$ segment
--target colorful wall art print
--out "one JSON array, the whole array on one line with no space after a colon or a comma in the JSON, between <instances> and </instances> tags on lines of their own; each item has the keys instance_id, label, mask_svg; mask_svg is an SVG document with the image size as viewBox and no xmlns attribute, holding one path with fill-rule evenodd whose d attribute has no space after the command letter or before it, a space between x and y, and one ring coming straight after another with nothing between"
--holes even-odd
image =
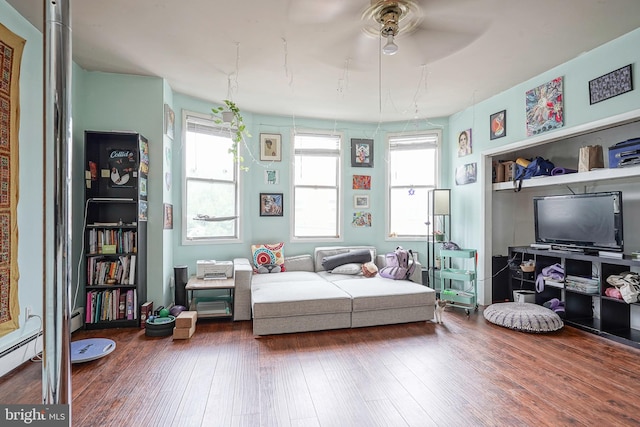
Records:
<instances>
[{"instance_id":1,"label":"colorful wall art print","mask_svg":"<svg viewBox=\"0 0 640 427\"><path fill-rule=\"evenodd\" d=\"M354 212L353 215L352 225L355 227L371 227L372 223L371 213L369 212L364 212L360 211L362 212Z\"/></svg>"},{"instance_id":2,"label":"colorful wall art print","mask_svg":"<svg viewBox=\"0 0 640 427\"><path fill-rule=\"evenodd\" d=\"M260 193L260 216L283 216L283 193Z\"/></svg>"},{"instance_id":3,"label":"colorful wall art print","mask_svg":"<svg viewBox=\"0 0 640 427\"><path fill-rule=\"evenodd\" d=\"M461 132L458 136L458 157L462 157L468 155L472 153L472 132L471 128Z\"/></svg>"},{"instance_id":4,"label":"colorful wall art print","mask_svg":"<svg viewBox=\"0 0 640 427\"><path fill-rule=\"evenodd\" d=\"M457 185L464 185L474 183L477 181L477 163L476 162L468 164L462 165L456 168L455 179Z\"/></svg>"},{"instance_id":5,"label":"colorful wall art print","mask_svg":"<svg viewBox=\"0 0 640 427\"><path fill-rule=\"evenodd\" d=\"M564 123L563 108L563 77L558 77L544 84L526 92L526 118L527 136L531 136L562 127Z\"/></svg>"},{"instance_id":6,"label":"colorful wall art print","mask_svg":"<svg viewBox=\"0 0 640 427\"><path fill-rule=\"evenodd\" d=\"M492 140L506 136L506 110L502 110L502 111L495 113L490 116L490 140Z\"/></svg>"},{"instance_id":7,"label":"colorful wall art print","mask_svg":"<svg viewBox=\"0 0 640 427\"><path fill-rule=\"evenodd\" d=\"M370 190L371 188L371 176L365 175L353 175L353 184L352 188L354 189L361 190Z\"/></svg>"}]
</instances>

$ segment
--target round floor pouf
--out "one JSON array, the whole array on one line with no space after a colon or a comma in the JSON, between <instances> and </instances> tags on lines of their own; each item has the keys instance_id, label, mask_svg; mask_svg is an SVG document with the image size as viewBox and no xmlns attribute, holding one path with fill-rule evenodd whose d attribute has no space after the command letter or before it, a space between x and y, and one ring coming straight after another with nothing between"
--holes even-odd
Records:
<instances>
[{"instance_id":1,"label":"round floor pouf","mask_svg":"<svg viewBox=\"0 0 640 427\"><path fill-rule=\"evenodd\" d=\"M540 333L556 331L562 328L564 325L562 320L558 314L552 310L536 304L528 303L507 302L492 304L485 309L483 314L486 320L494 324L523 332Z\"/></svg>"}]
</instances>

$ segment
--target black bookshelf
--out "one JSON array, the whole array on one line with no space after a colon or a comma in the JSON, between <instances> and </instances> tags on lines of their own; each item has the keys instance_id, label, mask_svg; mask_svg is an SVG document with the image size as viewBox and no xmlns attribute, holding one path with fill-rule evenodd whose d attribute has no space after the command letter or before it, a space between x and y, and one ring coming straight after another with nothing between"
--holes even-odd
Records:
<instances>
[{"instance_id":1,"label":"black bookshelf","mask_svg":"<svg viewBox=\"0 0 640 427\"><path fill-rule=\"evenodd\" d=\"M115 132L85 131L85 217L83 234L84 240L85 290L85 329L96 329L140 326L140 306L147 300L147 215L148 205L147 190L149 166L148 140L137 132Z\"/></svg>"}]
</instances>

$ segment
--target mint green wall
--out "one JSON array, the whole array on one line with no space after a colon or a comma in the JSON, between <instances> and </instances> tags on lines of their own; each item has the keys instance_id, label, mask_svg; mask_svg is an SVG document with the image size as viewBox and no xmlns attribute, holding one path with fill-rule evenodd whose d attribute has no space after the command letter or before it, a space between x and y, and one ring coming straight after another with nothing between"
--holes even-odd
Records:
<instances>
[{"instance_id":1,"label":"mint green wall","mask_svg":"<svg viewBox=\"0 0 640 427\"><path fill-rule=\"evenodd\" d=\"M19 36L26 40L21 61L20 79L19 166L19 196L17 209L18 223L18 262L19 270L18 293L20 308L19 329L0 338L0 351L4 350L40 328L42 323L37 319L33 318L27 322L24 321L24 310L26 306L32 307L33 313L42 316L43 310L43 216L42 208L43 180L43 122L42 118L43 104L43 71L42 66L43 46L41 33L37 30L3 0L0 0L0 23Z\"/></svg>"},{"instance_id":2,"label":"mint green wall","mask_svg":"<svg viewBox=\"0 0 640 427\"><path fill-rule=\"evenodd\" d=\"M164 274L163 269L159 268L164 256L163 251L162 207L163 193L163 124L164 82L161 78L85 71L78 105L74 105L74 110L82 109L82 123L78 126L83 130L111 131L109 130L139 132L149 140L149 149L150 167L148 185L149 208L148 213L148 278L147 291L148 299L156 301L165 301ZM77 133L74 138L83 138L83 134Z\"/></svg>"},{"instance_id":3,"label":"mint green wall","mask_svg":"<svg viewBox=\"0 0 640 427\"><path fill-rule=\"evenodd\" d=\"M491 220L483 216L484 191L492 191L481 186L481 153L486 150L527 139L525 124L525 92L560 76L564 77L564 129L623 113L640 107L640 92L637 88L632 91L593 105L589 103L588 81L631 63L633 63L633 83L637 87L640 76L639 68L640 52L640 28L516 86L487 100L476 104L450 117L449 124L450 133L446 145L449 155L449 162L443 169L449 171L445 178L452 189L452 240L466 247L483 248L482 233L485 224ZM454 181L454 172L456 167L470 162L478 162L478 183L456 187ZM493 141L489 140L489 115L507 109L507 136ZM473 143L473 154L459 159L456 153L458 132L472 127ZM480 281L486 281L486 286L490 285L490 280L486 280L491 274L483 269L484 258L493 255L480 253ZM494 254L505 254L507 248L494 248Z\"/></svg>"},{"instance_id":4,"label":"mint green wall","mask_svg":"<svg viewBox=\"0 0 640 427\"><path fill-rule=\"evenodd\" d=\"M385 238L385 189L386 165L385 159L386 137L388 132L413 131L445 127L446 119L423 120L418 122L386 124L343 122L253 114L243 111L243 117L252 136L246 142L249 150L243 147L244 164L250 171L241 173L242 187L242 220L242 243L207 245L182 244L181 228L182 224L182 164L183 160L182 145L175 141L173 150L174 204L174 265L188 265L190 273L194 273L197 259L232 259L236 257L250 257L250 245L256 243L285 242L285 255L312 253L314 247L321 245L349 244L374 245L383 253L391 250L400 245L420 251L424 257L425 245L423 241L392 240ZM290 167L292 163L291 136L294 126L296 130L335 131L343 135L343 177L344 231L342 240L338 242L299 243L290 241L291 200L290 193L291 180ZM371 228L353 228L351 222L354 190L350 187L353 174L372 175L372 188L369 192L373 219ZM374 140L374 168L351 168L350 153L350 138L366 138ZM175 93L174 102L177 119L177 139L182 137L182 110L208 114L217 105L198 99ZM282 161L270 163L259 162L259 133L274 133L282 135ZM284 192L284 217L259 217L258 201L260 192ZM275 185L265 184L264 172L267 167L279 171L280 184Z\"/></svg>"}]
</instances>

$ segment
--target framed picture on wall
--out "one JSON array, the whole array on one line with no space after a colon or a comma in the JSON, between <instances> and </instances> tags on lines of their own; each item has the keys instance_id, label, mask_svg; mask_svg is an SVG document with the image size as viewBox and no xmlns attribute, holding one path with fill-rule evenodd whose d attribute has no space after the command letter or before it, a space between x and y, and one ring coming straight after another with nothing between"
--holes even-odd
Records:
<instances>
[{"instance_id":1,"label":"framed picture on wall","mask_svg":"<svg viewBox=\"0 0 640 427\"><path fill-rule=\"evenodd\" d=\"M260 216L283 216L283 193L260 193Z\"/></svg>"},{"instance_id":2,"label":"framed picture on wall","mask_svg":"<svg viewBox=\"0 0 640 427\"><path fill-rule=\"evenodd\" d=\"M468 129L459 133L458 138L458 157L461 157L469 155L472 153L472 129Z\"/></svg>"},{"instance_id":3,"label":"framed picture on wall","mask_svg":"<svg viewBox=\"0 0 640 427\"><path fill-rule=\"evenodd\" d=\"M373 153L374 155L373 146L373 139L359 139L351 138L351 167L373 167Z\"/></svg>"},{"instance_id":4,"label":"framed picture on wall","mask_svg":"<svg viewBox=\"0 0 640 427\"><path fill-rule=\"evenodd\" d=\"M281 161L281 134L272 134L260 133L260 161Z\"/></svg>"},{"instance_id":5,"label":"framed picture on wall","mask_svg":"<svg viewBox=\"0 0 640 427\"><path fill-rule=\"evenodd\" d=\"M632 65L630 64L592 80L589 83L590 104L594 104L633 90L632 73Z\"/></svg>"},{"instance_id":6,"label":"framed picture on wall","mask_svg":"<svg viewBox=\"0 0 640 427\"><path fill-rule=\"evenodd\" d=\"M495 113L490 116L490 140L492 140L506 136L506 110L502 110L502 111Z\"/></svg>"},{"instance_id":7,"label":"framed picture on wall","mask_svg":"<svg viewBox=\"0 0 640 427\"><path fill-rule=\"evenodd\" d=\"M163 206L163 229L173 229L173 208L172 204L164 203Z\"/></svg>"},{"instance_id":8,"label":"framed picture on wall","mask_svg":"<svg viewBox=\"0 0 640 427\"><path fill-rule=\"evenodd\" d=\"M168 104L164 104L164 114L165 112L164 129L165 133L170 139L174 139L175 119L175 113Z\"/></svg>"},{"instance_id":9,"label":"framed picture on wall","mask_svg":"<svg viewBox=\"0 0 640 427\"><path fill-rule=\"evenodd\" d=\"M368 209L369 207L369 196L367 195L354 195L354 209Z\"/></svg>"}]
</instances>

